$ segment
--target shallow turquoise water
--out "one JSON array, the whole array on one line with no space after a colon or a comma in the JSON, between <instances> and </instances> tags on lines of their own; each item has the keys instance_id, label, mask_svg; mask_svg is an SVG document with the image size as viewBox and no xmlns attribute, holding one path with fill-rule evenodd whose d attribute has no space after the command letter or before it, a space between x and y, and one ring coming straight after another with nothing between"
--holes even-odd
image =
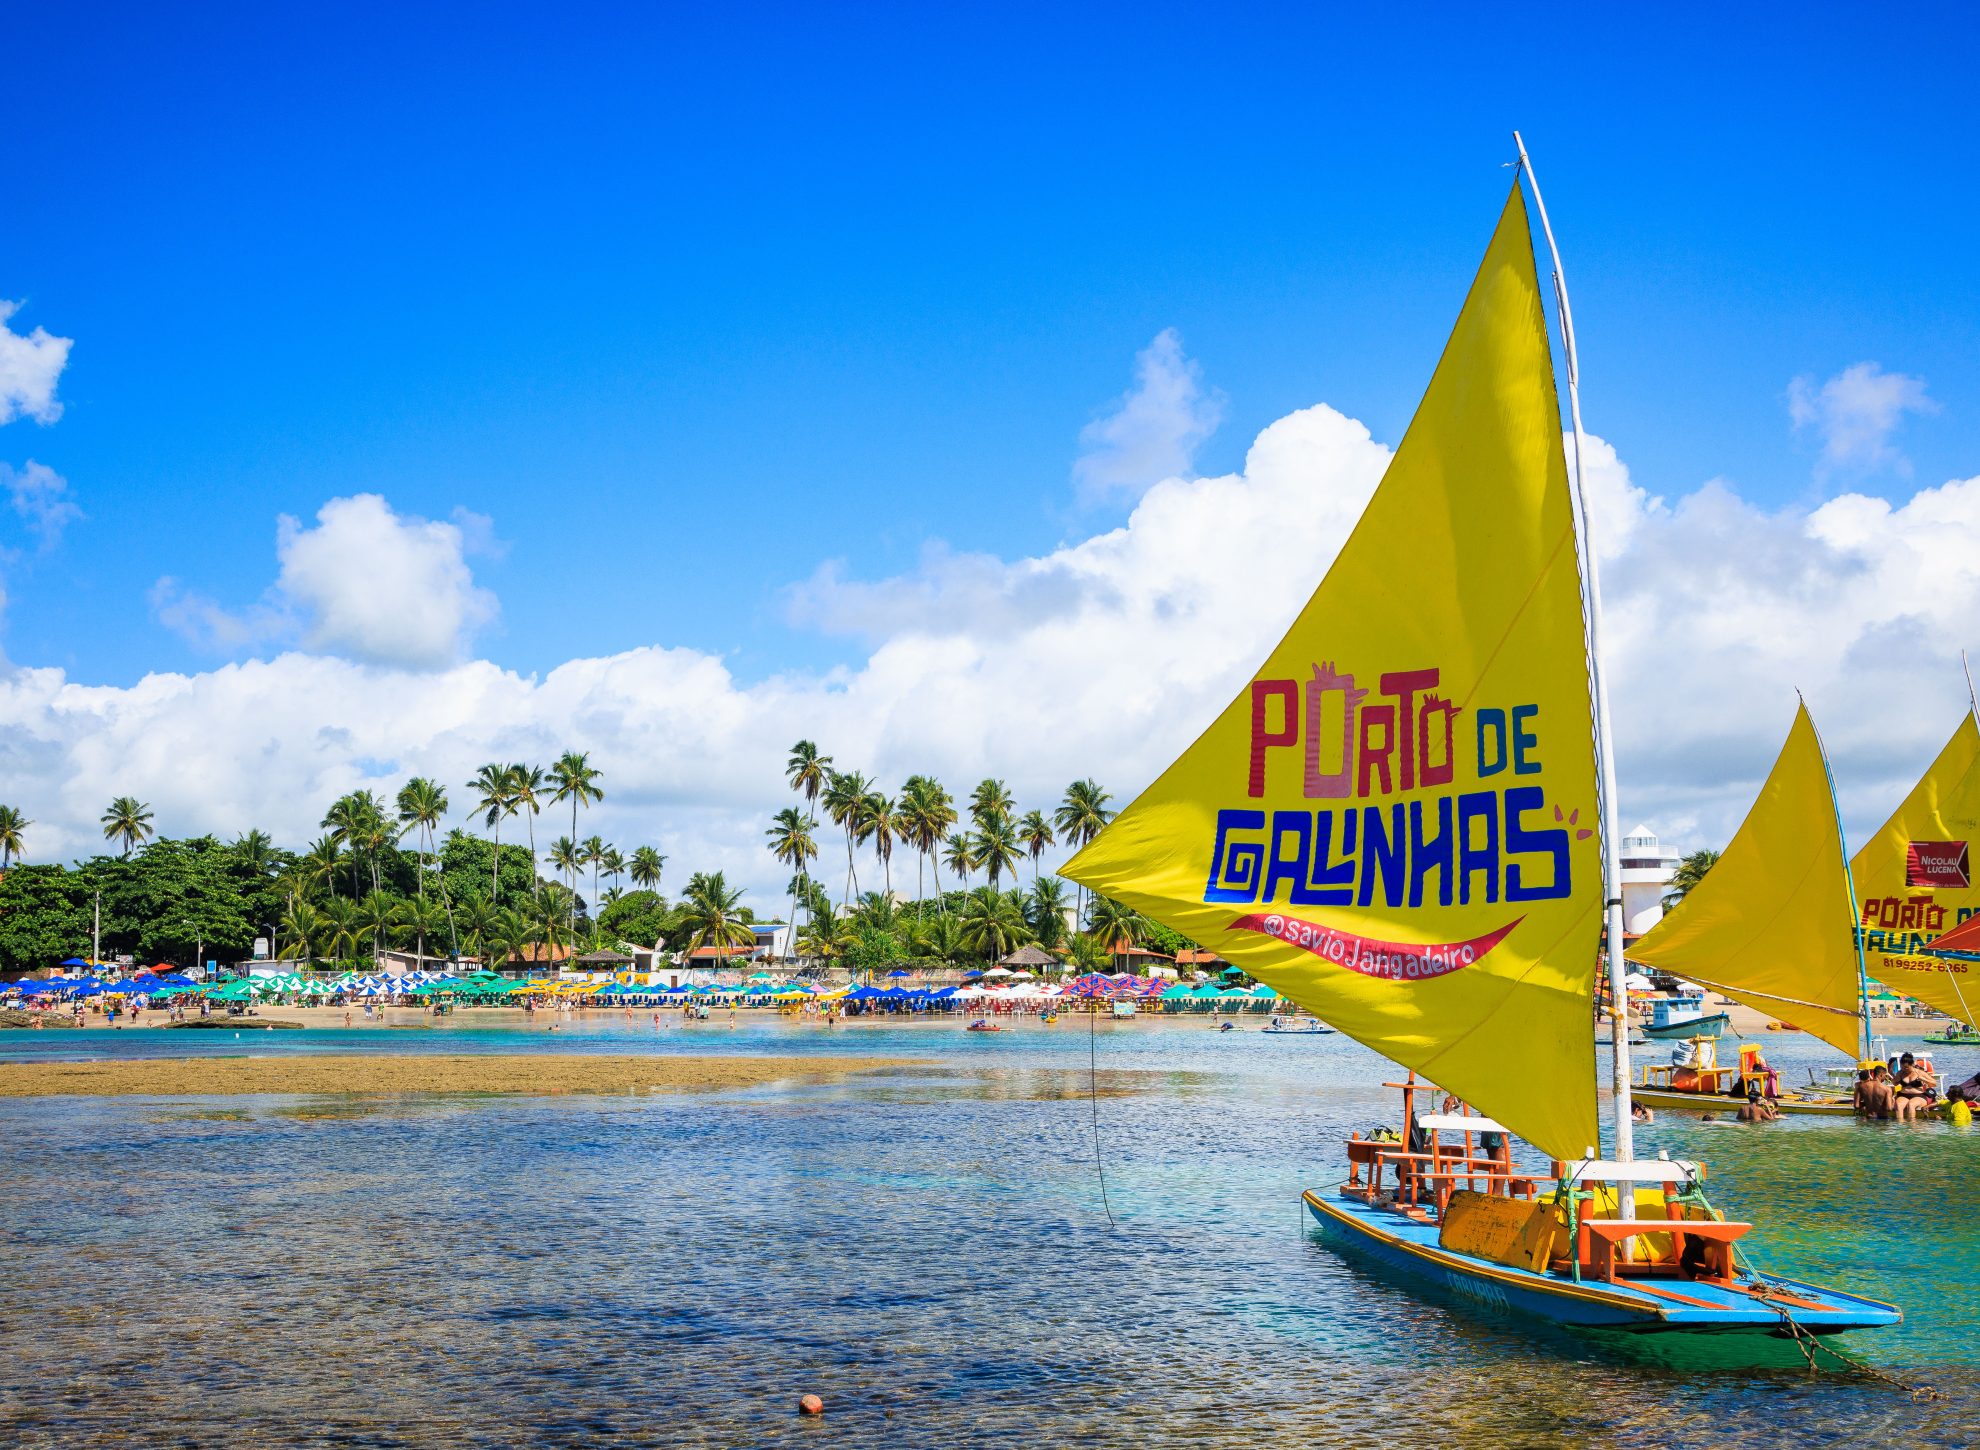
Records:
<instances>
[{"instance_id":1,"label":"shallow turquoise water","mask_svg":"<svg viewBox=\"0 0 1980 1450\"><path fill-rule=\"evenodd\" d=\"M953 1026L826 1030L769 1023L684 1029L611 1015L562 1028L266 1033L10 1033L0 1056L353 1051L863 1052L936 1058L935 1068L707 1096L348 1100L316 1098L0 1100L11 1250L0 1262L0 1429L15 1444L441 1444L1230 1445L1335 1443L1773 1445L1883 1439L1964 1446L1980 1396L1974 1357L1980 1248L1967 1217L1980 1140L1949 1128L1797 1121L1748 1129L1665 1116L1644 1145L1708 1160L1715 1202L1761 1224L1756 1251L1768 1266L1902 1302L1907 1323L1852 1342L1865 1359L1946 1395L1928 1406L1872 1380L1789 1369L1662 1367L1617 1347L1423 1297L1321 1247L1300 1217L1299 1190L1337 1179L1340 1135L1394 1117L1391 1070L1351 1042L1143 1024L1097 1034L1109 1227L1096 1177L1084 1023L970 1038ZM1827 1061L1818 1045L1769 1037L1777 1064ZM791 1402L807 1389L827 1398L824 1422L798 1422ZM1974 1054L1941 1052L1963 1077Z\"/></svg>"}]
</instances>

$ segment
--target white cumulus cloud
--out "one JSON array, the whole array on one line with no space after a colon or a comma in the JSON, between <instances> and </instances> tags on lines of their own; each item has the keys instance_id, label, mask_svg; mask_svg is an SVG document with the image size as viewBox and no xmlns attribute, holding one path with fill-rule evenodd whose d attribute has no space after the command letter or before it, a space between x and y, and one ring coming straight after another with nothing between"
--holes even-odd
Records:
<instances>
[{"instance_id":1,"label":"white cumulus cloud","mask_svg":"<svg viewBox=\"0 0 1980 1450\"><path fill-rule=\"evenodd\" d=\"M1074 466L1074 479L1083 502L1096 503L1137 496L1154 482L1188 472L1198 445L1213 432L1223 417L1225 402L1221 394L1203 387L1199 365L1184 354L1179 334L1172 328L1160 332L1136 357L1135 384L1105 413L1088 424L1080 435L1081 452Z\"/></svg>"},{"instance_id":2,"label":"white cumulus cloud","mask_svg":"<svg viewBox=\"0 0 1980 1450\"><path fill-rule=\"evenodd\" d=\"M361 494L327 501L311 526L285 514L277 520L278 577L266 598L246 610L230 610L204 596L186 592L170 577L159 579L150 596L159 620L204 647L232 650L267 640L298 640L306 649L362 662L418 669L437 669L463 660L475 635L498 616L496 597L475 584L467 555L482 550L491 530L488 519L462 511L450 522L399 514L378 494Z\"/></svg>"},{"instance_id":3,"label":"white cumulus cloud","mask_svg":"<svg viewBox=\"0 0 1980 1450\"><path fill-rule=\"evenodd\" d=\"M1797 431L1811 431L1821 443L1821 470L1824 476L1835 472L1870 473L1889 470L1909 477L1910 463L1892 441L1907 414L1936 414L1939 405L1928 396L1924 379L1885 371L1875 362L1858 362L1817 386L1809 375L1792 379L1788 392L1789 413Z\"/></svg>"},{"instance_id":4,"label":"white cumulus cloud","mask_svg":"<svg viewBox=\"0 0 1980 1450\"><path fill-rule=\"evenodd\" d=\"M0 770L36 825L30 851L42 859L95 848L102 804L121 792L149 800L166 832L265 830L301 843L331 798L358 785L389 791L412 772L438 776L462 802L474 768L489 760L549 760L564 749L588 750L605 772L606 799L582 824L627 847L654 841L670 856L670 883L697 869L726 869L767 905L784 878L762 847L766 819L788 800L781 769L790 742L804 736L890 787L911 771L934 772L960 794L986 773L1008 779L1022 806L1050 806L1071 778L1094 775L1123 802L1181 750L1239 687L1323 573L1386 467L1390 451L1355 420L1318 405L1279 419L1256 437L1238 473L1155 482L1121 525L1028 559L930 550L907 575L861 581L841 566L818 570L790 596L796 619L870 641L856 666L747 681L702 651L657 646L568 662L537 679L455 654L479 617L468 576L447 526L403 519L378 499L342 500L282 534L280 606L312 611L296 628L309 650L116 688L85 685L54 669L20 669L0 681ZM1782 740L1800 687L1825 731L1855 835L1879 823L1942 743L1964 705L1957 650L1980 642L1980 477L1889 500L1851 493L1814 507L1760 508L1721 479L1663 498L1640 485L1605 441L1589 439L1588 493L1602 567L1624 813L1681 844L1724 844ZM376 583L403 572L441 577L440 599L409 627L351 603L346 569ZM912 856L896 853L896 882L914 872ZM538 838L569 828L548 817Z\"/></svg>"},{"instance_id":5,"label":"white cumulus cloud","mask_svg":"<svg viewBox=\"0 0 1980 1450\"><path fill-rule=\"evenodd\" d=\"M24 416L46 425L55 422L61 416L62 404L55 397L58 380L65 367L73 340L54 336L39 326L25 335L13 331L9 322L22 304L0 298L0 426Z\"/></svg>"}]
</instances>

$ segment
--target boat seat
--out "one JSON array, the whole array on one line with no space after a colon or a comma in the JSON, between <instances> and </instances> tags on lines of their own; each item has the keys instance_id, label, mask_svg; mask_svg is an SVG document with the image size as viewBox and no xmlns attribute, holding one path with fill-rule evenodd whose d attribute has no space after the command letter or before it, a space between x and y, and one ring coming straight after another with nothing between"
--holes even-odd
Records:
<instances>
[{"instance_id":1,"label":"boat seat","mask_svg":"<svg viewBox=\"0 0 1980 1450\"><path fill-rule=\"evenodd\" d=\"M1728 1281L1732 1278L1732 1243L1752 1230L1752 1223L1686 1218L1659 1219L1583 1219L1580 1225L1590 1241L1590 1268L1595 1278L1613 1282L1617 1275L1616 1250L1619 1243L1626 1239L1658 1234L1669 1235L1675 1258L1684 1259L1687 1239L1699 1244L1701 1271L1696 1277Z\"/></svg>"}]
</instances>

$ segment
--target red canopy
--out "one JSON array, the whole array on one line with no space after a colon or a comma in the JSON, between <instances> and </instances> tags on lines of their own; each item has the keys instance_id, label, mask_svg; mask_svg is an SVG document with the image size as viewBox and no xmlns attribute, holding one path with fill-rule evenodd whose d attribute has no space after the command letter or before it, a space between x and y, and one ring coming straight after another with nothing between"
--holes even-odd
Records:
<instances>
[{"instance_id":1,"label":"red canopy","mask_svg":"<svg viewBox=\"0 0 1980 1450\"><path fill-rule=\"evenodd\" d=\"M1980 915L1976 915L1950 931L1932 941L1926 949L1929 953L1950 952L1980 953Z\"/></svg>"}]
</instances>

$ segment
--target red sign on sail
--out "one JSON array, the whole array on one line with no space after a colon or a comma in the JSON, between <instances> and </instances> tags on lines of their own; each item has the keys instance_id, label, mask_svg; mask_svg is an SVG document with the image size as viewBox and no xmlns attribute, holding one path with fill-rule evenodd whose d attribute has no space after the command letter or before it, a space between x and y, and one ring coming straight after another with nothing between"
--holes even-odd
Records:
<instances>
[{"instance_id":1,"label":"red sign on sail","mask_svg":"<svg viewBox=\"0 0 1980 1450\"><path fill-rule=\"evenodd\" d=\"M1906 887L1914 889L1967 889L1971 883L1969 845L1966 841L1948 842L1914 841L1908 844L1906 863Z\"/></svg>"}]
</instances>

